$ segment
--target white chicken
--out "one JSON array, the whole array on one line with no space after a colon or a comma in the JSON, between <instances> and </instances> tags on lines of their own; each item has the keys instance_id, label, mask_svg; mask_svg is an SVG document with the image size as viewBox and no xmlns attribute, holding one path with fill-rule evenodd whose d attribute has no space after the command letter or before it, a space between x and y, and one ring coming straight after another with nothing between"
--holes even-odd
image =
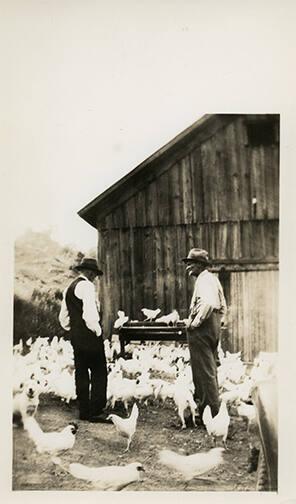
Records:
<instances>
[{"instance_id":1,"label":"white chicken","mask_svg":"<svg viewBox=\"0 0 296 504\"><path fill-rule=\"evenodd\" d=\"M180 319L180 317L177 311L178 310L173 310L170 314L162 316L157 319L156 318L156 322L160 322L165 323L168 325L175 325Z\"/></svg>"},{"instance_id":2,"label":"white chicken","mask_svg":"<svg viewBox=\"0 0 296 504\"><path fill-rule=\"evenodd\" d=\"M105 354L107 361L112 361L113 357L111 350L111 344L109 339L105 339L104 342L104 346Z\"/></svg>"},{"instance_id":3,"label":"white chicken","mask_svg":"<svg viewBox=\"0 0 296 504\"><path fill-rule=\"evenodd\" d=\"M142 368L141 363L139 359L132 359L126 360L121 357L117 360L118 365L120 365L120 368L128 375L135 375L140 372Z\"/></svg>"},{"instance_id":4,"label":"white chicken","mask_svg":"<svg viewBox=\"0 0 296 504\"><path fill-rule=\"evenodd\" d=\"M119 491L128 485L134 482L141 481L140 473L145 470L144 469L141 463L137 462L130 463L125 466L90 467L79 463L71 463L69 464L63 463L59 457L53 457L52 462L58 465L66 471L70 473L73 477L87 481L92 482L95 489L103 491Z\"/></svg>"},{"instance_id":5,"label":"white chicken","mask_svg":"<svg viewBox=\"0 0 296 504\"><path fill-rule=\"evenodd\" d=\"M230 420L230 417L227 408L226 402L222 400L217 416L212 417L211 409L209 405L206 406L203 413L202 419L207 431L208 435L213 439L216 445L216 438L222 437L223 443L226 450L226 442Z\"/></svg>"},{"instance_id":6,"label":"white chicken","mask_svg":"<svg viewBox=\"0 0 296 504\"><path fill-rule=\"evenodd\" d=\"M260 382L270 378L277 376L277 353L273 352L259 352L259 354L254 360L254 364L252 369L250 375L254 383Z\"/></svg>"},{"instance_id":7,"label":"white chicken","mask_svg":"<svg viewBox=\"0 0 296 504\"><path fill-rule=\"evenodd\" d=\"M110 401L112 409L115 407L115 402L119 401L123 402L126 412L128 411L128 404L133 400L136 395L136 386L137 388L136 379L121 378L123 377L116 379L111 384L111 390L109 386L109 393L112 392L112 397L110 394Z\"/></svg>"},{"instance_id":8,"label":"white chicken","mask_svg":"<svg viewBox=\"0 0 296 504\"><path fill-rule=\"evenodd\" d=\"M39 403L39 387L37 386L35 381L30 379L25 383L20 384L20 390L13 395L13 422L19 425L23 424L25 419L29 416L35 416Z\"/></svg>"},{"instance_id":9,"label":"white chicken","mask_svg":"<svg viewBox=\"0 0 296 504\"><path fill-rule=\"evenodd\" d=\"M74 400L76 397L76 391L75 384L74 373L69 371L68 368L62 370L59 374L58 379L54 383L54 394L58 396L69 405L70 400Z\"/></svg>"},{"instance_id":10,"label":"white chicken","mask_svg":"<svg viewBox=\"0 0 296 504\"><path fill-rule=\"evenodd\" d=\"M127 438L127 447L125 451L128 451L133 437L136 431L137 422L139 411L136 403L134 403L132 409L131 414L129 418L122 418L115 414L110 414L107 418L111 420L115 426L117 430L123 437Z\"/></svg>"},{"instance_id":11,"label":"white chicken","mask_svg":"<svg viewBox=\"0 0 296 504\"><path fill-rule=\"evenodd\" d=\"M223 458L222 454L224 449L220 447L211 449L207 452L203 452L190 455L182 455L170 450L162 450L159 454L159 459L162 464L173 469L182 475L183 478L187 483L194 478L198 478L202 475L210 471L222 463L223 463Z\"/></svg>"},{"instance_id":12,"label":"white chicken","mask_svg":"<svg viewBox=\"0 0 296 504\"><path fill-rule=\"evenodd\" d=\"M240 395L240 391L239 387L235 387L231 390L227 390L221 393L220 396L221 401L224 402L229 403L227 402L232 403L239 399Z\"/></svg>"},{"instance_id":13,"label":"white chicken","mask_svg":"<svg viewBox=\"0 0 296 504\"><path fill-rule=\"evenodd\" d=\"M49 453L56 453L73 448L75 441L78 428L77 424L74 422L69 423L62 431L58 432L44 432L41 428L36 420L32 417L29 417L24 420L24 427L27 432L34 443L36 447L37 452L40 453L48 452Z\"/></svg>"},{"instance_id":14,"label":"white chicken","mask_svg":"<svg viewBox=\"0 0 296 504\"><path fill-rule=\"evenodd\" d=\"M155 399L161 399L163 406L167 398L173 399L175 390L175 386L174 383L170 383L166 381L163 380L159 382L159 383L154 389L154 395Z\"/></svg>"},{"instance_id":15,"label":"white chicken","mask_svg":"<svg viewBox=\"0 0 296 504\"><path fill-rule=\"evenodd\" d=\"M144 372L137 378L136 382L135 399L139 400L141 404L142 403L145 403L143 404L148 405L148 399L154 397L154 391L155 387L153 383L150 379L149 374Z\"/></svg>"},{"instance_id":16,"label":"white chicken","mask_svg":"<svg viewBox=\"0 0 296 504\"><path fill-rule=\"evenodd\" d=\"M16 355L21 355L23 350L23 341L24 340L20 339L19 343L13 346L13 354Z\"/></svg>"},{"instance_id":17,"label":"white chicken","mask_svg":"<svg viewBox=\"0 0 296 504\"><path fill-rule=\"evenodd\" d=\"M247 425L247 430L249 433L250 426L255 424L256 420L256 410L254 405L252 404L247 404L243 401L239 401L237 405L237 412L239 416L240 416L246 421Z\"/></svg>"},{"instance_id":18,"label":"white chicken","mask_svg":"<svg viewBox=\"0 0 296 504\"><path fill-rule=\"evenodd\" d=\"M119 329L129 320L129 316L126 316L124 311L120 310L116 313L118 314L118 318L114 323L114 327L115 329Z\"/></svg>"},{"instance_id":19,"label":"white chicken","mask_svg":"<svg viewBox=\"0 0 296 504\"><path fill-rule=\"evenodd\" d=\"M177 408L179 417L180 417L182 425L182 429L186 429L186 425L184 415L186 409L189 408L192 416L193 425L196 426L195 417L197 406L193 398L193 395L189 387L186 376L181 376L176 380L174 390L174 394L173 398Z\"/></svg>"},{"instance_id":20,"label":"white chicken","mask_svg":"<svg viewBox=\"0 0 296 504\"><path fill-rule=\"evenodd\" d=\"M162 359L154 358L151 363L151 369L160 373L165 378L176 378L177 369L176 366L171 365L164 359Z\"/></svg>"},{"instance_id":21,"label":"white chicken","mask_svg":"<svg viewBox=\"0 0 296 504\"><path fill-rule=\"evenodd\" d=\"M233 353L230 352L226 350L226 352L225 356L227 360L235 361L236 360L240 360L241 358L241 351L240 351Z\"/></svg>"},{"instance_id":22,"label":"white chicken","mask_svg":"<svg viewBox=\"0 0 296 504\"><path fill-rule=\"evenodd\" d=\"M143 314L146 318L145 317L145 321L151 321L155 320L157 316L162 311L159 308L155 310L148 309L146 308L142 308L141 310Z\"/></svg>"}]
</instances>

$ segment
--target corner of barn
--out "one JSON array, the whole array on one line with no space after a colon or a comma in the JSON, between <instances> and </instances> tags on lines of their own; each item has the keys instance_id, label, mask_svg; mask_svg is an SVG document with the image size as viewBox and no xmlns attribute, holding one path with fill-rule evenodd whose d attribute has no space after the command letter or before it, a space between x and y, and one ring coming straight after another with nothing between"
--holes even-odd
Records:
<instances>
[{"instance_id":1,"label":"corner of barn","mask_svg":"<svg viewBox=\"0 0 296 504\"><path fill-rule=\"evenodd\" d=\"M83 219L98 230L98 260L104 271L101 288L104 309L103 320L106 336L110 336L117 311L121 308L132 320L141 318L141 308L161 308L163 315L177 309L182 319L187 316L192 290L192 285L185 275L182 260L192 246L199 246L207 249L213 261L213 271L217 272L224 288L229 308L228 322L222 342L224 348L233 351L241 350L245 361L251 361L259 351L277 351L279 198L279 114L212 114L204 116L78 212Z\"/></svg>"}]
</instances>

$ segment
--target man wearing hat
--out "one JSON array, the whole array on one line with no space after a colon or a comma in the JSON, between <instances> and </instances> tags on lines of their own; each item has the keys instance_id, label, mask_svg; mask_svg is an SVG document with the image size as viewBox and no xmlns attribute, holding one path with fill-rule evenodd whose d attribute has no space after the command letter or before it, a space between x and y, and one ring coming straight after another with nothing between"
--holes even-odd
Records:
<instances>
[{"instance_id":1,"label":"man wearing hat","mask_svg":"<svg viewBox=\"0 0 296 504\"><path fill-rule=\"evenodd\" d=\"M207 251L199 248L194 248L189 251L187 258L182 259L186 266L186 272L191 276L196 277L187 326L187 338L189 347L193 379L195 390L195 397L199 405L199 414L201 419L205 407L209 404L213 417L218 413L220 403L219 398L217 376L217 367L216 358L221 326L221 318L226 312L226 303L221 284L217 276L207 270L210 263Z\"/></svg>"},{"instance_id":2,"label":"man wearing hat","mask_svg":"<svg viewBox=\"0 0 296 504\"><path fill-rule=\"evenodd\" d=\"M79 416L81 420L87 420L91 422L97 422L110 423L103 411L106 405L107 371L106 360L100 321L99 306L93 281L104 273L98 268L96 260L92 258L83 258L80 264L74 268L81 274L64 290L61 310L59 316L60 323L65 330L70 332L70 339L74 352L76 394L79 404Z\"/></svg>"}]
</instances>

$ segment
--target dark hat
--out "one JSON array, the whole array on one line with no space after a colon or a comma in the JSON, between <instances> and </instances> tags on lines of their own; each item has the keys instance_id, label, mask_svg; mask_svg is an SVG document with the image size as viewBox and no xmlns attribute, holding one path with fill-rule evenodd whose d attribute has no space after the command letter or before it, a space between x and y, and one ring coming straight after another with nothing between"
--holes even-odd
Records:
<instances>
[{"instance_id":1,"label":"dark hat","mask_svg":"<svg viewBox=\"0 0 296 504\"><path fill-rule=\"evenodd\" d=\"M208 253L206 250L198 248L192 248L189 252L186 258L183 258L182 261L186 263L189 262L198 262L206 264L209 264L209 260Z\"/></svg>"},{"instance_id":2,"label":"dark hat","mask_svg":"<svg viewBox=\"0 0 296 504\"><path fill-rule=\"evenodd\" d=\"M97 275L102 276L103 274L103 272L99 269L98 268L96 259L92 258L88 258L84 257L79 265L78 265L73 268L79 271L82 270L89 270L93 271L97 273Z\"/></svg>"}]
</instances>

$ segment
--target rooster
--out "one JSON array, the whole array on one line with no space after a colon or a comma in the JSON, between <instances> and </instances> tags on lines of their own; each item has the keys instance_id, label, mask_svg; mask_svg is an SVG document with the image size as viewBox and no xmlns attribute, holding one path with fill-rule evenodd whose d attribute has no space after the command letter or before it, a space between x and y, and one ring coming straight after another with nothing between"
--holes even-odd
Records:
<instances>
[{"instance_id":1,"label":"rooster","mask_svg":"<svg viewBox=\"0 0 296 504\"><path fill-rule=\"evenodd\" d=\"M194 478L198 478L202 475L210 471L222 463L223 463L222 453L224 449L220 447L216 447L207 452L203 452L190 455L182 455L169 450L162 450L159 454L159 459L162 464L180 473L185 481L187 483Z\"/></svg>"},{"instance_id":2,"label":"rooster","mask_svg":"<svg viewBox=\"0 0 296 504\"><path fill-rule=\"evenodd\" d=\"M162 311L159 308L155 310L148 309L146 308L142 308L141 310L143 314L146 318L145 317L145 321L151 321L155 320L157 316Z\"/></svg>"},{"instance_id":3,"label":"rooster","mask_svg":"<svg viewBox=\"0 0 296 504\"><path fill-rule=\"evenodd\" d=\"M226 450L226 442L230 420L230 417L227 408L226 402L222 400L219 410L218 414L216 416L212 417L211 409L209 405L206 406L203 413L202 419L207 431L208 435L213 439L216 445L216 437L222 437L223 443Z\"/></svg>"},{"instance_id":4,"label":"rooster","mask_svg":"<svg viewBox=\"0 0 296 504\"><path fill-rule=\"evenodd\" d=\"M122 418L115 414L110 414L107 418L111 420L115 426L118 432L124 437L128 439L127 443L127 447L125 451L128 451L132 439L134 435L136 430L137 422L139 411L136 403L135 402L132 408L131 414L129 418Z\"/></svg>"},{"instance_id":5,"label":"rooster","mask_svg":"<svg viewBox=\"0 0 296 504\"><path fill-rule=\"evenodd\" d=\"M140 481L140 472L145 470L140 462L135 462L122 466L89 467L79 463L71 463L69 464L63 463L59 457L53 457L52 462L59 466L67 472L69 472L73 477L91 482L96 490L107 491L119 491L128 485L134 482Z\"/></svg>"},{"instance_id":6,"label":"rooster","mask_svg":"<svg viewBox=\"0 0 296 504\"><path fill-rule=\"evenodd\" d=\"M59 432L44 432L41 428L36 420L32 417L29 417L24 420L24 429L28 432L29 436L33 441L36 447L38 453L42 453L46 452L53 453L57 453L60 451L67 450L73 448L75 442L76 434L78 427L76 423L72 422L61 431Z\"/></svg>"}]
</instances>

